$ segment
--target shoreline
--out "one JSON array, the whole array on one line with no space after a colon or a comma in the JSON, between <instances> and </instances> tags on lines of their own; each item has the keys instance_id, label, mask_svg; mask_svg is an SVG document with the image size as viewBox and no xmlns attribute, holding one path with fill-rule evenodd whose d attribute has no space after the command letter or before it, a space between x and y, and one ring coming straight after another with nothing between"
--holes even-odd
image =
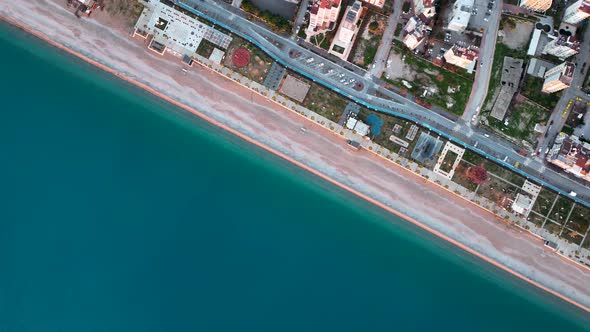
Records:
<instances>
[{"instance_id":1,"label":"shoreline","mask_svg":"<svg viewBox=\"0 0 590 332\"><path fill-rule=\"evenodd\" d=\"M85 55L69 48L33 29L15 20L0 15L1 20L55 47L121 79L126 82L142 89L157 97L198 117L226 131L295 165L353 194L386 211L395 215L448 242L494 266L503 270L522 280L555 296L583 310L590 312L590 308L560 293L545 286L491 258L480 253L466 245L419 221L351 187L338 181L327 175L263 143L258 141L239 131L199 111L168 96L146 84L129 77L106 65L91 59ZM329 131L307 118L305 123L313 123L314 128L321 128L324 136ZM416 179L423 180L420 176L415 174L409 170L405 170L402 166L396 164L396 169L412 173ZM490 212L484 209L488 214Z\"/></svg>"}]
</instances>

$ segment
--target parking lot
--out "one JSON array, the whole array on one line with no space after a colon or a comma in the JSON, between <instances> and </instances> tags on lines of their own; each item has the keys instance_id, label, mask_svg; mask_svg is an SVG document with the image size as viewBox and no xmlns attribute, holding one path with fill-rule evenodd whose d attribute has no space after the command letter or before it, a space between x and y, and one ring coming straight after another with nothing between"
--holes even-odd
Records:
<instances>
[{"instance_id":1,"label":"parking lot","mask_svg":"<svg viewBox=\"0 0 590 332\"><path fill-rule=\"evenodd\" d=\"M469 27L477 30L480 29L487 29L489 24L489 19L493 9L497 6L497 1L501 0L475 0L474 5L472 9L472 14L469 23Z\"/></svg>"},{"instance_id":2,"label":"parking lot","mask_svg":"<svg viewBox=\"0 0 590 332\"><path fill-rule=\"evenodd\" d=\"M312 56L303 55L298 52L290 52L289 56L300 64L308 68L314 72L318 73L325 77L327 81L336 82L345 86L353 88L358 91L363 90L363 84L356 79L350 72L340 67L335 66L329 61L320 57L312 55Z\"/></svg>"}]
</instances>

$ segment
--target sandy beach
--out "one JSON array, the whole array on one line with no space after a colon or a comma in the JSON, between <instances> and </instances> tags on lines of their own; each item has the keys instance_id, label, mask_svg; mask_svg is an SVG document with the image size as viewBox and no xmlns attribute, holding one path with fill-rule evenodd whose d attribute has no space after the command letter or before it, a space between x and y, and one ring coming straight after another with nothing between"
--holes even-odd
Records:
<instances>
[{"instance_id":1,"label":"sandy beach","mask_svg":"<svg viewBox=\"0 0 590 332\"><path fill-rule=\"evenodd\" d=\"M180 61L172 56L161 57L147 50L140 39L132 39L129 35L130 30L99 13L91 18L78 19L64 7L65 1L40 0L33 2L19 1L0 5L0 16L57 46L71 50L87 61L151 92L213 123L298 165L427 230L473 254L585 310L590 312L590 272L561 258L544 247L539 239L523 231L505 224L493 215L398 166L367 151L352 151L342 138L310 122L298 115L196 64L187 74L182 74ZM299 130L304 124L308 129L304 134Z\"/></svg>"}]
</instances>

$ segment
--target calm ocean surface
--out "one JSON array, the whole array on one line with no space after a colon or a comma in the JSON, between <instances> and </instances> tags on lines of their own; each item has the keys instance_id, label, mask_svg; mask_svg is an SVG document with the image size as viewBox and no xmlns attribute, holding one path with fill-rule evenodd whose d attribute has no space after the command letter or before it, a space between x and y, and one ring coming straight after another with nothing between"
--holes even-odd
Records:
<instances>
[{"instance_id":1,"label":"calm ocean surface","mask_svg":"<svg viewBox=\"0 0 590 332\"><path fill-rule=\"evenodd\" d=\"M447 331L589 331L590 316L446 244L296 168L99 71L53 49L6 25L0 25L1 107L0 140L0 331Z\"/></svg>"}]
</instances>

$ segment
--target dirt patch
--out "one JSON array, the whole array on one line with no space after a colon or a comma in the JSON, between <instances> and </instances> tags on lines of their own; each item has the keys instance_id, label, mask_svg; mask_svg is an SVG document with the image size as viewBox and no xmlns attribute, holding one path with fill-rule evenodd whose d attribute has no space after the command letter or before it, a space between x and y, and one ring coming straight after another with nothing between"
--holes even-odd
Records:
<instances>
[{"instance_id":1,"label":"dirt patch","mask_svg":"<svg viewBox=\"0 0 590 332\"><path fill-rule=\"evenodd\" d=\"M508 46L513 49L517 49L522 48L527 46L531 35L534 28L533 24L529 22L515 22L514 28L509 25L505 25L503 30L504 34L502 41L502 43Z\"/></svg>"}]
</instances>

